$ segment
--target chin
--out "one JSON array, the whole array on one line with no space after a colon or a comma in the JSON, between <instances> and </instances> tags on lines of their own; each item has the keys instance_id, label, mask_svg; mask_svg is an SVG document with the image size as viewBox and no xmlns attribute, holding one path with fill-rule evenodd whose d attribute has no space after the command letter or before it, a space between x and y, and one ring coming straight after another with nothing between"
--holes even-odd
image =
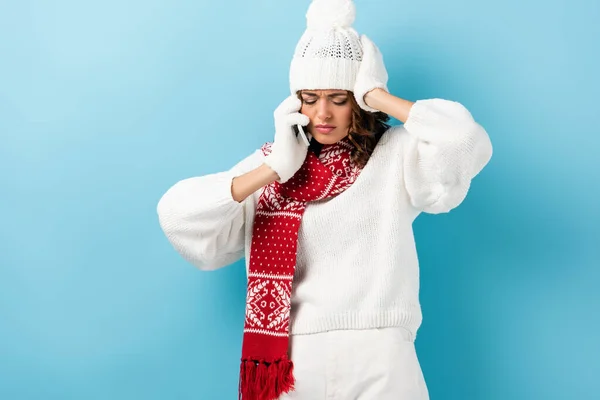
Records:
<instances>
[{"instance_id":1,"label":"chin","mask_svg":"<svg viewBox=\"0 0 600 400\"><path fill-rule=\"evenodd\" d=\"M321 144L325 145L334 144L343 139L346 136L334 135L327 135L321 134L317 132L316 134L311 134L316 141Z\"/></svg>"}]
</instances>

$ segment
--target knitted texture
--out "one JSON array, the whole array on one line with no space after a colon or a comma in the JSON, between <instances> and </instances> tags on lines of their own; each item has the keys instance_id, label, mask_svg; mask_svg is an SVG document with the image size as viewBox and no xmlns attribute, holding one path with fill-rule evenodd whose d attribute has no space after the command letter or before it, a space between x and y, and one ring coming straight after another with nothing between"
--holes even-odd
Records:
<instances>
[{"instance_id":1,"label":"knitted texture","mask_svg":"<svg viewBox=\"0 0 600 400\"><path fill-rule=\"evenodd\" d=\"M307 21L307 28L301 37L295 49L290 68L290 88L292 95L300 90L315 89L336 89L353 91L357 75L362 59L362 51L359 35L352 27L355 17L355 7L352 0L314 0L309 7L306 15Z\"/></svg>"},{"instance_id":2,"label":"knitted texture","mask_svg":"<svg viewBox=\"0 0 600 400\"><path fill-rule=\"evenodd\" d=\"M351 160L352 146L347 139L321 149L320 159L310 151L300 169L285 185L275 182L265 187L256 208L249 265L247 296L240 376L239 396L243 400L276 400L280 394L292 390L294 382L292 362L288 356L288 348L292 285L296 262L298 232L307 203L333 197L345 191L358 177L360 170ZM262 147L266 157L270 152L272 147L268 144Z\"/></svg>"},{"instance_id":3,"label":"knitted texture","mask_svg":"<svg viewBox=\"0 0 600 400\"><path fill-rule=\"evenodd\" d=\"M344 329L365 329L394 326L406 328L414 339L421 322L421 310L419 302L419 265L412 227L414 220L420 212L442 213L458 207L468 190L472 190L471 181L486 165L492 155L492 146L485 129L476 123L467 109L459 103L441 99L418 100L413 107L404 126L394 127L383 135L370 159L352 186L342 194L328 200L312 202L306 208L298 234L297 254L291 299L290 334L305 334ZM182 258L203 271L217 270L244 258L248 270L257 202L262 191L258 191L240 203L233 199L231 191L232 179L253 170L263 164L265 155L258 149L226 171L184 179L175 184L162 196L157 208L160 224L169 241Z\"/></svg>"}]
</instances>

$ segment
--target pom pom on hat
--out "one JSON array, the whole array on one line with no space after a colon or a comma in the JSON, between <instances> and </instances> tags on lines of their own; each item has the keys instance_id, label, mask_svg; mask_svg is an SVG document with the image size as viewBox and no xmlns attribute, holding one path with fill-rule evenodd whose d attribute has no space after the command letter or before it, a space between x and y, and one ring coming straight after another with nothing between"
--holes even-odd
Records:
<instances>
[{"instance_id":1,"label":"pom pom on hat","mask_svg":"<svg viewBox=\"0 0 600 400\"><path fill-rule=\"evenodd\" d=\"M306 13L307 27L296 47L290 67L290 90L292 95L301 90L336 89L353 91L358 71L361 64L363 51L358 34L352 26L355 20L356 12L353 0L313 0Z\"/></svg>"},{"instance_id":2,"label":"pom pom on hat","mask_svg":"<svg viewBox=\"0 0 600 400\"><path fill-rule=\"evenodd\" d=\"M355 21L356 11L353 0L313 0L306 14L308 29L350 28Z\"/></svg>"}]
</instances>

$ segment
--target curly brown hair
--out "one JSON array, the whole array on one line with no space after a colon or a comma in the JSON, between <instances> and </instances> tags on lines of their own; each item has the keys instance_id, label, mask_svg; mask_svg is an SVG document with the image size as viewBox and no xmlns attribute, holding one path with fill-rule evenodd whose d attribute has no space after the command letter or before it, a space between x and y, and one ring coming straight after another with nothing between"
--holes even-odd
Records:
<instances>
[{"instance_id":1,"label":"curly brown hair","mask_svg":"<svg viewBox=\"0 0 600 400\"><path fill-rule=\"evenodd\" d=\"M369 112L362 109L358 104L352 92L348 92L348 98L351 103L352 111L349 139L355 147L351 155L354 162L358 164L361 168L365 166L368 160L372 154L379 140L385 131L391 127L387 123L390 118L388 114L381 112Z\"/></svg>"},{"instance_id":2,"label":"curly brown hair","mask_svg":"<svg viewBox=\"0 0 600 400\"><path fill-rule=\"evenodd\" d=\"M365 166L383 133L391 127L387 122L391 119L388 114L381 112L369 112L362 109L356 101L353 92L347 91L352 110L350 127L348 137L350 141L355 147L351 154L352 161L356 163L361 169ZM314 142L313 150L320 151L321 145ZM302 99L300 90L296 93L301 101Z\"/></svg>"}]
</instances>

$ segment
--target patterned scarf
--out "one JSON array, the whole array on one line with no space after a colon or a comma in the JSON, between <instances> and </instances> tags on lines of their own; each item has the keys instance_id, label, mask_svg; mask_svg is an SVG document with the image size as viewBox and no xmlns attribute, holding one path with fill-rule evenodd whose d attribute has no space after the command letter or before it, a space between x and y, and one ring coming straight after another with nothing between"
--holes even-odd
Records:
<instances>
[{"instance_id":1,"label":"patterned scarf","mask_svg":"<svg viewBox=\"0 0 600 400\"><path fill-rule=\"evenodd\" d=\"M353 146L346 137L334 145L323 145L318 157L310 149L303 165L295 175L284 184L276 182L265 187L261 195L256 209L250 256L246 309L239 383L239 400L275 400L283 393L294 389L293 363L287 355L289 336L292 282L296 263L298 232L307 203L332 197L341 193L353 184L362 170L350 159ZM270 153L271 146L268 142L261 149L266 156Z\"/></svg>"}]
</instances>

